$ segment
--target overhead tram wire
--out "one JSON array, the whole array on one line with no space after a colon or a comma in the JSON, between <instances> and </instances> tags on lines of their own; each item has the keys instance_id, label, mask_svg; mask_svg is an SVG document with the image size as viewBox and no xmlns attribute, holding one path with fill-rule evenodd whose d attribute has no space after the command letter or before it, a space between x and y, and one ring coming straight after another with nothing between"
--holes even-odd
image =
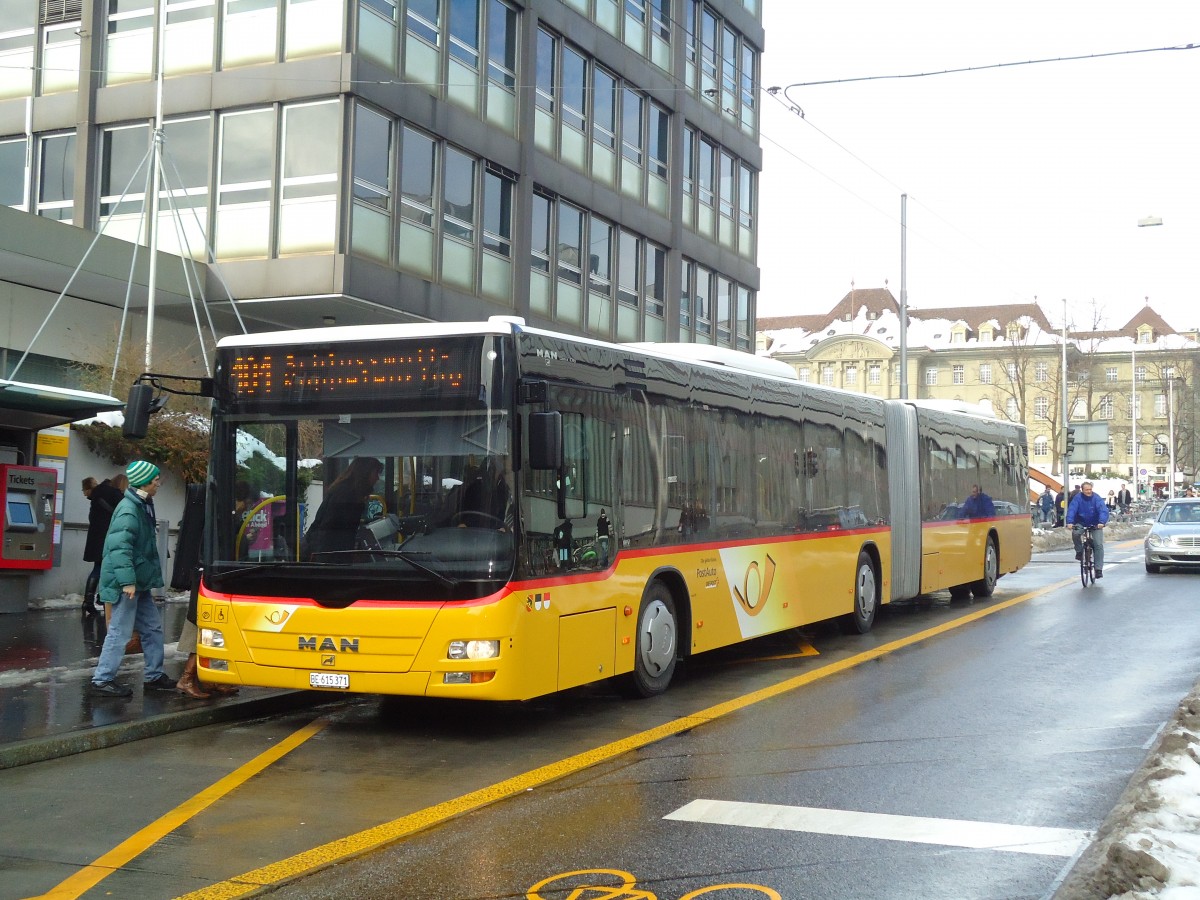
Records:
<instances>
[{"instance_id":1,"label":"overhead tram wire","mask_svg":"<svg viewBox=\"0 0 1200 900\"><path fill-rule=\"evenodd\" d=\"M786 92L792 88L821 86L879 80L891 80L921 78L941 75L983 71L994 69L1050 63L1080 61L1139 54L1200 49L1200 44L1190 43L1185 45L1117 51L1066 57L1058 57L1000 63L978 66L962 67L928 72L867 76L792 83L782 87L773 87L766 90L773 92L781 90L788 101L794 103Z\"/></svg>"}]
</instances>

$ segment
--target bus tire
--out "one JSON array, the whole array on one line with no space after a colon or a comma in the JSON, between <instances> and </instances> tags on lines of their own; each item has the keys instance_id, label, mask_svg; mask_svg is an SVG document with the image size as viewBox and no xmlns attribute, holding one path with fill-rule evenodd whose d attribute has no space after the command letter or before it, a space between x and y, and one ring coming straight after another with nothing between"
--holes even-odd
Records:
<instances>
[{"instance_id":1,"label":"bus tire","mask_svg":"<svg viewBox=\"0 0 1200 900\"><path fill-rule=\"evenodd\" d=\"M871 629L875 619L879 604L877 571L871 557L865 550L860 552L855 569L854 592L854 610L843 618L844 629L851 634L867 634Z\"/></svg>"},{"instance_id":2,"label":"bus tire","mask_svg":"<svg viewBox=\"0 0 1200 900\"><path fill-rule=\"evenodd\" d=\"M640 604L636 627L633 671L622 677L621 686L624 694L633 698L647 698L663 693L670 683L676 666L678 641L678 620L674 599L669 589L660 581L654 581L647 587Z\"/></svg>"},{"instance_id":3,"label":"bus tire","mask_svg":"<svg viewBox=\"0 0 1200 900\"><path fill-rule=\"evenodd\" d=\"M975 597L980 598L992 597L999 577L999 561L998 548L994 537L989 536L986 544L984 557L983 578L971 584L971 590Z\"/></svg>"}]
</instances>

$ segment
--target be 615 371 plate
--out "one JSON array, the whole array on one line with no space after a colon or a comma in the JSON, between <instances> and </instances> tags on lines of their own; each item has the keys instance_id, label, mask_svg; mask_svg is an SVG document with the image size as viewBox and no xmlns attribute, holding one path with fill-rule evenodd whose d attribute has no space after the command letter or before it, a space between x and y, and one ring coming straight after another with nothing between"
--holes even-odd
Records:
<instances>
[{"instance_id":1,"label":"be 615 371 plate","mask_svg":"<svg viewBox=\"0 0 1200 900\"><path fill-rule=\"evenodd\" d=\"M319 688L348 689L350 685L349 674L325 672L310 672L310 687Z\"/></svg>"}]
</instances>

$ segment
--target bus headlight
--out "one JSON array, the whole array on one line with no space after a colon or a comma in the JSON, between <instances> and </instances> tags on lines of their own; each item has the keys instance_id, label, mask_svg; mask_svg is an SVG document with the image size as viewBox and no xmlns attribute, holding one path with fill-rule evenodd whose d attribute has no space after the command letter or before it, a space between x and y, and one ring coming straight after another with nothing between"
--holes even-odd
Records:
<instances>
[{"instance_id":1,"label":"bus headlight","mask_svg":"<svg viewBox=\"0 0 1200 900\"><path fill-rule=\"evenodd\" d=\"M456 660L484 660L498 658L501 643L497 640L473 640L467 641L457 640L450 642L448 650L448 658Z\"/></svg>"},{"instance_id":2,"label":"bus headlight","mask_svg":"<svg viewBox=\"0 0 1200 900\"><path fill-rule=\"evenodd\" d=\"M200 631L200 646L222 649L226 646L223 632L217 629L207 628L202 628Z\"/></svg>"}]
</instances>

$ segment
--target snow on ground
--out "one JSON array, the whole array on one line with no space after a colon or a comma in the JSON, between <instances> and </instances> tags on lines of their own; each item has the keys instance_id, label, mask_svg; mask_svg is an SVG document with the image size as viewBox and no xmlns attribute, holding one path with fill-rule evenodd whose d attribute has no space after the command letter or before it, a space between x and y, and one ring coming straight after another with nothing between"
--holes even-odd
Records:
<instances>
[{"instance_id":1,"label":"snow on ground","mask_svg":"<svg viewBox=\"0 0 1200 900\"><path fill-rule=\"evenodd\" d=\"M1054 897L1058 900L1101 900L1108 897L1123 900L1200 900L1200 682L1181 704L1144 766L1137 772L1091 846L1087 849Z\"/></svg>"}]
</instances>

